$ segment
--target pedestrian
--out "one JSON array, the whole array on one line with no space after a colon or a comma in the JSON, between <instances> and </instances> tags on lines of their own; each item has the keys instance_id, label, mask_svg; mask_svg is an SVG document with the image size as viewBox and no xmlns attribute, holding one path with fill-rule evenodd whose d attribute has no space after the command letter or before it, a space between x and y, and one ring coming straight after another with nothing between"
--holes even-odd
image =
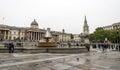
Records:
<instances>
[{"instance_id":1,"label":"pedestrian","mask_svg":"<svg viewBox=\"0 0 120 70\"><path fill-rule=\"evenodd\" d=\"M102 46L102 53L104 53L105 49L105 44L100 45Z\"/></svg>"},{"instance_id":2,"label":"pedestrian","mask_svg":"<svg viewBox=\"0 0 120 70\"><path fill-rule=\"evenodd\" d=\"M70 42L68 42L68 46L70 49L71 45Z\"/></svg>"},{"instance_id":3,"label":"pedestrian","mask_svg":"<svg viewBox=\"0 0 120 70\"><path fill-rule=\"evenodd\" d=\"M9 53L13 53L14 51L14 47L13 43L9 43Z\"/></svg>"},{"instance_id":4,"label":"pedestrian","mask_svg":"<svg viewBox=\"0 0 120 70\"><path fill-rule=\"evenodd\" d=\"M102 45L103 44L98 44L98 48L100 49Z\"/></svg>"},{"instance_id":5,"label":"pedestrian","mask_svg":"<svg viewBox=\"0 0 120 70\"><path fill-rule=\"evenodd\" d=\"M90 51L90 44L85 44L85 46L87 49L87 51Z\"/></svg>"},{"instance_id":6,"label":"pedestrian","mask_svg":"<svg viewBox=\"0 0 120 70\"><path fill-rule=\"evenodd\" d=\"M104 43L104 52L106 52L109 45L107 40L105 40Z\"/></svg>"},{"instance_id":7,"label":"pedestrian","mask_svg":"<svg viewBox=\"0 0 120 70\"><path fill-rule=\"evenodd\" d=\"M85 47L86 47L89 52L90 50L90 42L88 38L86 38L84 39Z\"/></svg>"}]
</instances>

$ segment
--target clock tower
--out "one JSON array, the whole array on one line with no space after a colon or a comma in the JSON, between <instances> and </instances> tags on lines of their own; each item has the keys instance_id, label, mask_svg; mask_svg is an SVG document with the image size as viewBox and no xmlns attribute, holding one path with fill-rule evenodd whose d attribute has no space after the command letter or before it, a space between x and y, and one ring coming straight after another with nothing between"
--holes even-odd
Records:
<instances>
[{"instance_id":1,"label":"clock tower","mask_svg":"<svg viewBox=\"0 0 120 70\"><path fill-rule=\"evenodd\" d=\"M89 33L89 25L88 27L86 16L85 17L83 29L84 34L88 35Z\"/></svg>"}]
</instances>

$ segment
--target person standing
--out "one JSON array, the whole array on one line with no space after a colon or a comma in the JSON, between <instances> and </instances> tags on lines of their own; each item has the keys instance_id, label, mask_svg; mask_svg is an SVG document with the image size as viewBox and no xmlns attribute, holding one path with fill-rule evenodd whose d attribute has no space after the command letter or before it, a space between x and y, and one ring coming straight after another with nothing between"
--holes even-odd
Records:
<instances>
[{"instance_id":1,"label":"person standing","mask_svg":"<svg viewBox=\"0 0 120 70\"><path fill-rule=\"evenodd\" d=\"M68 43L68 47L70 48L71 47L71 43L69 41Z\"/></svg>"},{"instance_id":2,"label":"person standing","mask_svg":"<svg viewBox=\"0 0 120 70\"><path fill-rule=\"evenodd\" d=\"M105 46L105 44L101 44L102 49L102 53L106 52L105 51L106 44Z\"/></svg>"},{"instance_id":3,"label":"person standing","mask_svg":"<svg viewBox=\"0 0 120 70\"><path fill-rule=\"evenodd\" d=\"M86 38L84 39L85 47L86 47L89 52L90 50L90 42L88 38Z\"/></svg>"},{"instance_id":4,"label":"person standing","mask_svg":"<svg viewBox=\"0 0 120 70\"><path fill-rule=\"evenodd\" d=\"M14 51L14 47L13 43L10 43L9 46L9 53L13 53Z\"/></svg>"},{"instance_id":5,"label":"person standing","mask_svg":"<svg viewBox=\"0 0 120 70\"><path fill-rule=\"evenodd\" d=\"M104 47L104 52L106 52L109 45L108 42L107 38L105 38L104 42L104 46L103 49Z\"/></svg>"}]
</instances>

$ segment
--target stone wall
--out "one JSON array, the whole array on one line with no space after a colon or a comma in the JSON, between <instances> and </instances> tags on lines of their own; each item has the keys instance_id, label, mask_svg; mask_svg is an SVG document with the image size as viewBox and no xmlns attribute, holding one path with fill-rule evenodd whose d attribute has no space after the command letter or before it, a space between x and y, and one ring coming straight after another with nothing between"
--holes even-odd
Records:
<instances>
[{"instance_id":1,"label":"stone wall","mask_svg":"<svg viewBox=\"0 0 120 70\"><path fill-rule=\"evenodd\" d=\"M28 48L30 49L26 48L15 48L15 53L21 52L26 53L80 53L87 52L87 49L85 48L54 48L50 47L52 48L49 47L47 48L40 48L32 49ZM9 50L6 48L2 49L0 49L0 53L8 53Z\"/></svg>"}]
</instances>

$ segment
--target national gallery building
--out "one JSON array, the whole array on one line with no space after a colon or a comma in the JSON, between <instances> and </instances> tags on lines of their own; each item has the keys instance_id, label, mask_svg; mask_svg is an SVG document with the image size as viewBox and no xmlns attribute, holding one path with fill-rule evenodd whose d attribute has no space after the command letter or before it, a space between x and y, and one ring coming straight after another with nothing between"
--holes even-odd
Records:
<instances>
[{"instance_id":1,"label":"national gallery building","mask_svg":"<svg viewBox=\"0 0 120 70\"><path fill-rule=\"evenodd\" d=\"M0 24L0 41L39 41L44 38L46 30L44 29L39 29L39 26L35 19L34 20L33 22L32 22L30 27L19 27L11 26ZM64 28L61 32L53 31L51 31L52 36L55 41L58 42L64 42L62 41L66 42L71 40L71 34L67 33L65 33Z\"/></svg>"}]
</instances>

